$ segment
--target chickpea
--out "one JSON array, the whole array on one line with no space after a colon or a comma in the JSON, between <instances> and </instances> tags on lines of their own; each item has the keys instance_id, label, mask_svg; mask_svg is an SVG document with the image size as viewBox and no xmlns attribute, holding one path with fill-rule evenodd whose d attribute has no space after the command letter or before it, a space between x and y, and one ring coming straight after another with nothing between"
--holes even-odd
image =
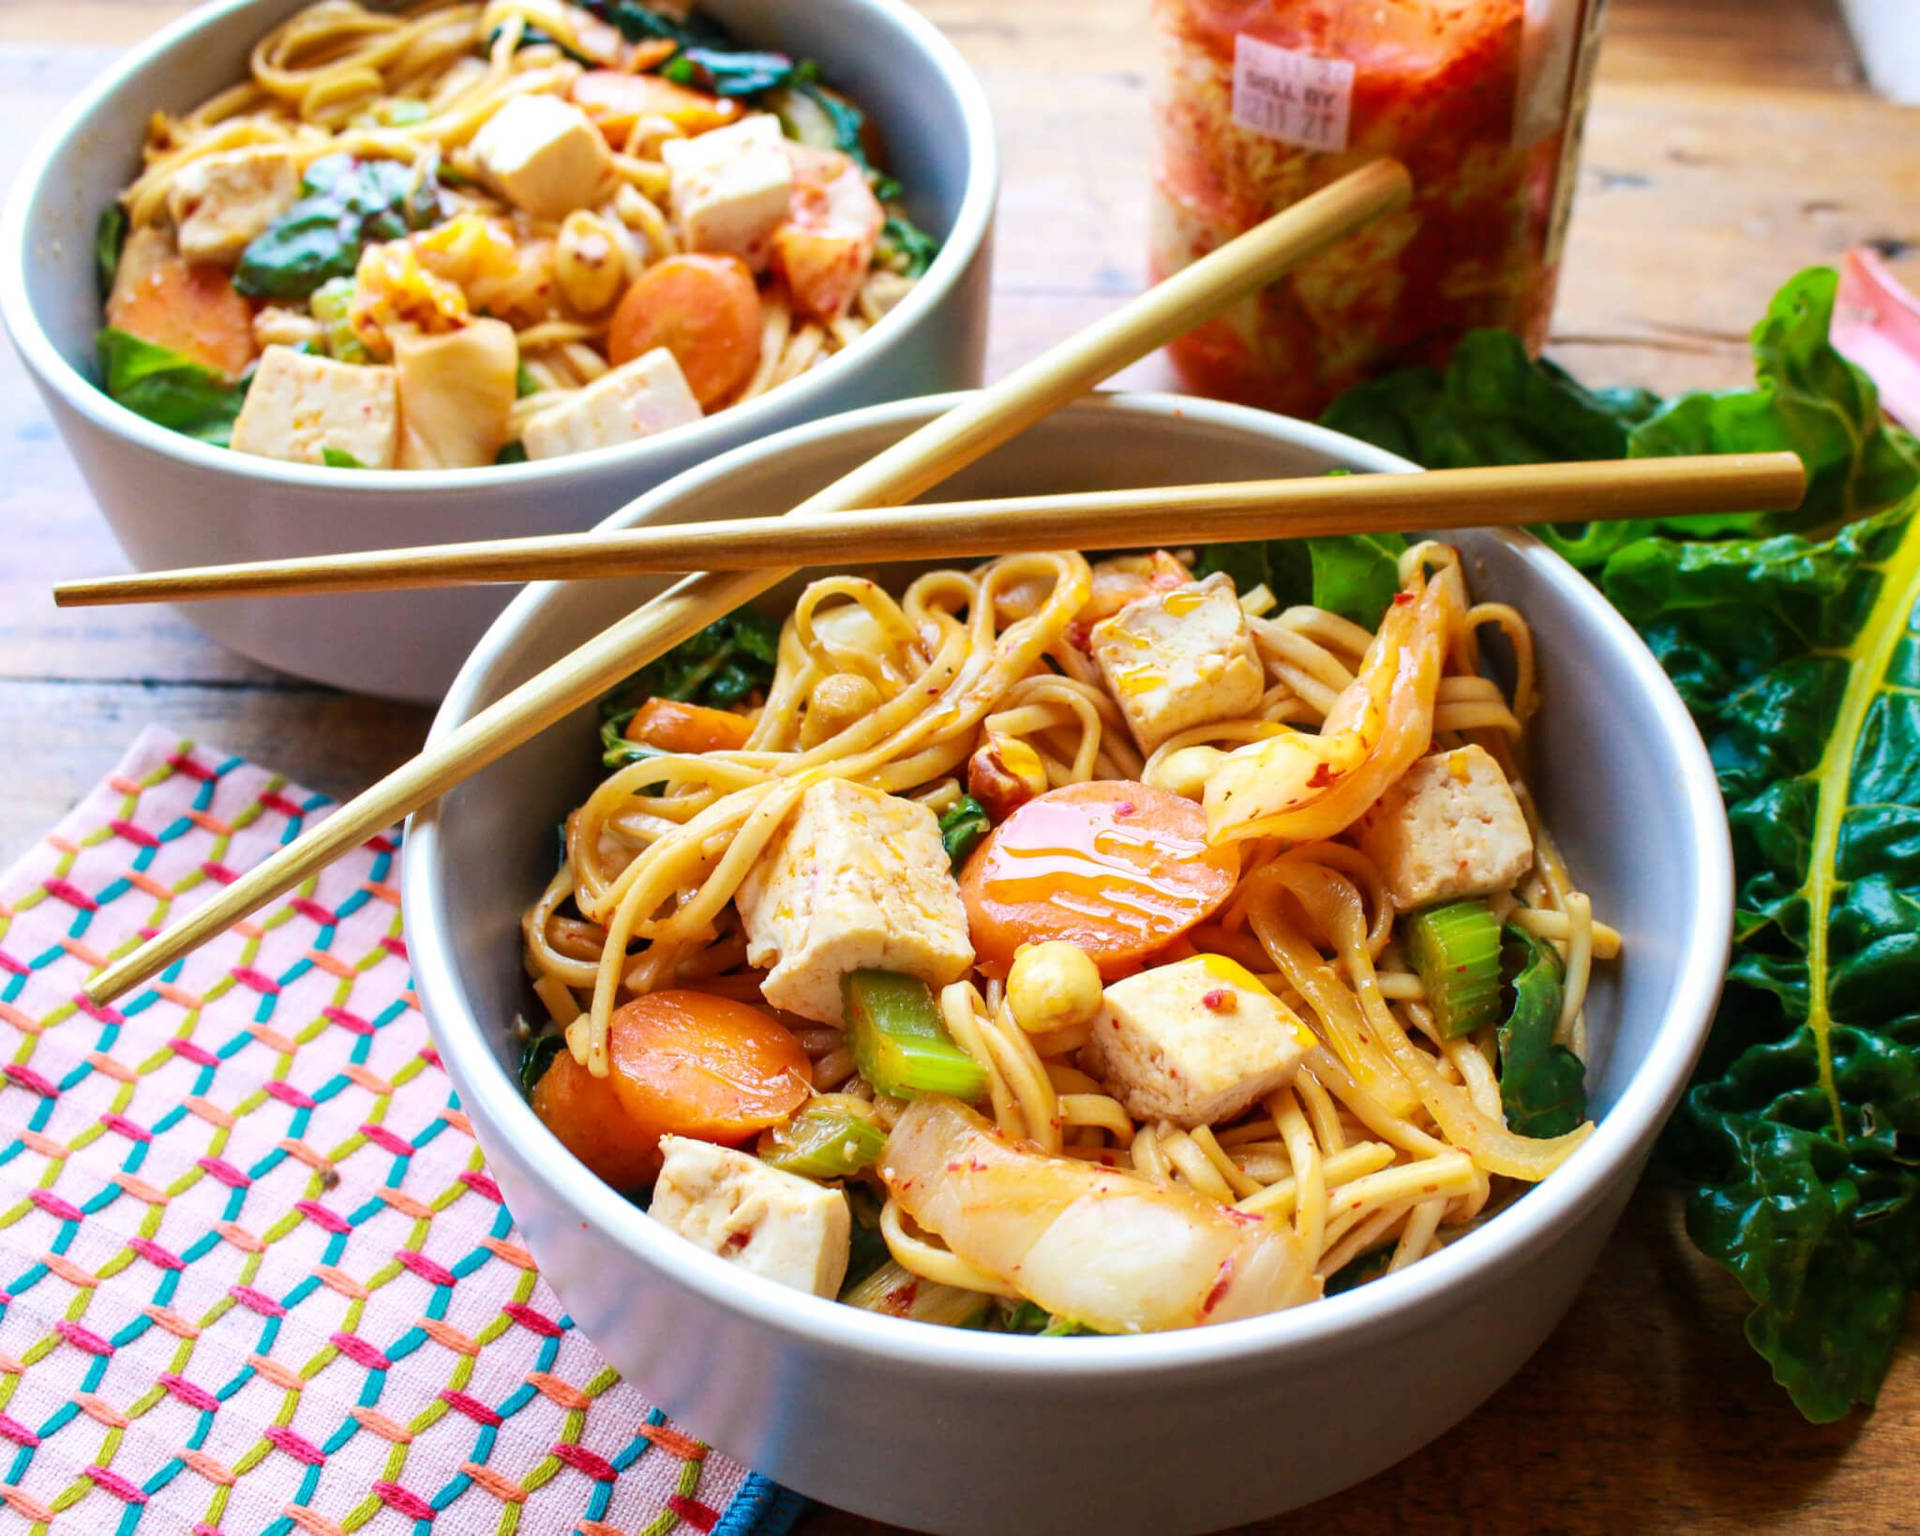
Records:
<instances>
[{"instance_id":1,"label":"chickpea","mask_svg":"<svg viewBox=\"0 0 1920 1536\"><path fill-rule=\"evenodd\" d=\"M1202 799L1206 782L1226 754L1213 747L1200 745L1179 749L1158 762L1145 776L1145 781L1152 786L1194 801Z\"/></svg>"},{"instance_id":2,"label":"chickpea","mask_svg":"<svg viewBox=\"0 0 1920 1536\"><path fill-rule=\"evenodd\" d=\"M1102 999L1102 984L1096 965L1085 952L1070 942L1055 940L1021 946L1014 956L1007 983L1007 1002L1017 1023L1030 1034L1048 1033L1088 1022L1099 1009Z\"/></svg>"},{"instance_id":3,"label":"chickpea","mask_svg":"<svg viewBox=\"0 0 1920 1536\"><path fill-rule=\"evenodd\" d=\"M577 209L567 215L560 228L554 252L554 276L567 302L583 314L595 314L611 305L625 281L626 269L617 237L598 215L586 209Z\"/></svg>"},{"instance_id":4,"label":"chickpea","mask_svg":"<svg viewBox=\"0 0 1920 1536\"><path fill-rule=\"evenodd\" d=\"M856 673L835 673L823 679L813 692L801 721L800 744L803 749L810 749L828 740L879 707L882 701L878 688L871 680Z\"/></svg>"}]
</instances>

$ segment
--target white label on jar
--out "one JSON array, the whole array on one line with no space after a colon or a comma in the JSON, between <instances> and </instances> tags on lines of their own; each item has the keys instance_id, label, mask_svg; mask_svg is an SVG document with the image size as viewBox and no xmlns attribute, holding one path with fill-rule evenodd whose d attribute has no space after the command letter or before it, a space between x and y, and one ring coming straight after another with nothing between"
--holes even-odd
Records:
<instances>
[{"instance_id":1,"label":"white label on jar","mask_svg":"<svg viewBox=\"0 0 1920 1536\"><path fill-rule=\"evenodd\" d=\"M1272 45L1243 34L1235 39L1232 117L1238 125L1283 142L1318 151L1343 151L1347 148L1350 102L1355 69L1351 61L1325 58Z\"/></svg>"}]
</instances>

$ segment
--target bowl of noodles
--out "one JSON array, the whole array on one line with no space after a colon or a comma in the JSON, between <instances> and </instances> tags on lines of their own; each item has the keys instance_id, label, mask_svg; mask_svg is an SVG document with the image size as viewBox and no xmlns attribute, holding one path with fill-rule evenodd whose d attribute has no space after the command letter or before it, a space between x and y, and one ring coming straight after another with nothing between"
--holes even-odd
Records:
<instances>
[{"instance_id":1,"label":"bowl of noodles","mask_svg":"<svg viewBox=\"0 0 1920 1536\"><path fill-rule=\"evenodd\" d=\"M13 189L0 239L0 313L129 560L141 569L579 529L681 470L776 430L865 403L980 381L997 154L984 95L951 45L903 0L704 0L696 7L670 0L224 0L190 14L126 56L64 113ZM435 700L506 594L471 591L207 605L190 618L229 647L286 671L362 692Z\"/></svg>"},{"instance_id":2,"label":"bowl of noodles","mask_svg":"<svg viewBox=\"0 0 1920 1536\"><path fill-rule=\"evenodd\" d=\"M1478 530L1455 536L1082 553L1014 550L984 563L802 572L414 816L404 848L404 907L418 995L495 1174L544 1273L605 1355L692 1430L809 1496L929 1531L1203 1531L1276 1513L1353 1485L1445 1431L1518 1370L1572 1302L1692 1069L1717 995L1731 914L1729 839L1706 750L1654 658L1588 583L1527 533ZM1413 467L1341 435L1236 405L1117 394L1066 408L952 478L940 498ZM721 458L623 509L609 525L775 514L938 413L941 399L869 408ZM441 708L441 734L660 588L644 578L530 586L482 639Z\"/></svg>"}]
</instances>

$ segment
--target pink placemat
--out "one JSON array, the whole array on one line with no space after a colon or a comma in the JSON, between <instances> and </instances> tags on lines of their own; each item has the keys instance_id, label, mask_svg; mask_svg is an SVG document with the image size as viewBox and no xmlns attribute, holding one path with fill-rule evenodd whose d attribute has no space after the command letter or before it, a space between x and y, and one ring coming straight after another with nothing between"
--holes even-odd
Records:
<instances>
[{"instance_id":1,"label":"pink placemat","mask_svg":"<svg viewBox=\"0 0 1920 1536\"><path fill-rule=\"evenodd\" d=\"M336 1533L777 1536L798 1514L799 1500L682 1433L599 1358L538 1274L452 1094L412 993L398 903L396 838L375 839L270 910L197 953L116 1010L85 1003L78 986L106 958L176 917L325 814L329 801L241 760L150 729L102 784L0 880L0 1037L11 1037L0 1092L0 1533L86 1530L123 1536L332 1536Z\"/></svg>"}]
</instances>

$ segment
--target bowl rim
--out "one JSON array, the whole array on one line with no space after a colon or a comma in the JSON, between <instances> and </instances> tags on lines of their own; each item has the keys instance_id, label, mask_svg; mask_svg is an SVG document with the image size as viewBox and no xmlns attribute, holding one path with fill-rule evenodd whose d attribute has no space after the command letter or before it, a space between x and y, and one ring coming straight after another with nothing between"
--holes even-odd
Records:
<instances>
[{"instance_id":1,"label":"bowl rim","mask_svg":"<svg viewBox=\"0 0 1920 1536\"><path fill-rule=\"evenodd\" d=\"M32 260L29 209L50 174L53 162L111 99L137 86L176 48L228 26L239 12L297 9L296 0L212 0L158 30L115 61L63 108L31 151L0 211L0 321L38 382L98 428L187 465L267 485L317 486L342 495L387 496L400 491L466 491L505 485L550 486L579 470L633 469L638 479L657 459L681 457L720 436L749 431L775 411L800 410L873 352L896 344L949 298L986 247L999 192L1000 156L991 109L977 76L940 29L903 0L831 0L832 4L863 14L875 30L924 55L951 92L966 124L967 179L951 230L928 270L893 310L851 346L773 391L667 434L548 460L453 469L339 469L234 453L161 427L113 399L54 345L27 299L27 273ZM378 8L390 8L401 0L369 0ZM92 256L70 253L90 265Z\"/></svg>"},{"instance_id":2,"label":"bowl rim","mask_svg":"<svg viewBox=\"0 0 1920 1536\"><path fill-rule=\"evenodd\" d=\"M1615 1105L1552 1178L1440 1253L1353 1291L1281 1312L1177 1332L1074 1338L1071 1342L946 1328L870 1313L769 1282L687 1244L597 1179L568 1178L575 1161L533 1112L498 1062L460 984L443 894L437 802L411 817L403 845L402 901L416 988L433 1034L467 1109L511 1138L543 1198L620 1244L635 1261L722 1311L825 1348L852 1350L898 1368L993 1373L1084 1382L1219 1369L1251 1357L1326 1355L1359 1333L1394 1335L1420 1326L1445 1304L1526 1262L1532 1253L1602 1203L1621 1181L1631 1179L1681 1093L1705 1039L1722 984L1731 935L1733 888L1730 835L1706 747L1671 682L1634 630L1572 566L1525 530L1496 530L1544 576L1559 599L1588 611L1607 633L1629 676L1649 699L1670 745L1697 853L1690 933L1658 1032ZM1242 406L1169 394L1099 394L1066 408L1067 412L1183 417L1335 454L1366 470L1419 473L1410 461L1327 429ZM966 397L964 392L864 407L749 444L678 475L610 515L600 526L635 524L705 483L816 437L929 418ZM467 717L511 650L522 623L558 596L558 583L538 583L517 594L470 654L436 714L428 742L438 742Z\"/></svg>"}]
</instances>

